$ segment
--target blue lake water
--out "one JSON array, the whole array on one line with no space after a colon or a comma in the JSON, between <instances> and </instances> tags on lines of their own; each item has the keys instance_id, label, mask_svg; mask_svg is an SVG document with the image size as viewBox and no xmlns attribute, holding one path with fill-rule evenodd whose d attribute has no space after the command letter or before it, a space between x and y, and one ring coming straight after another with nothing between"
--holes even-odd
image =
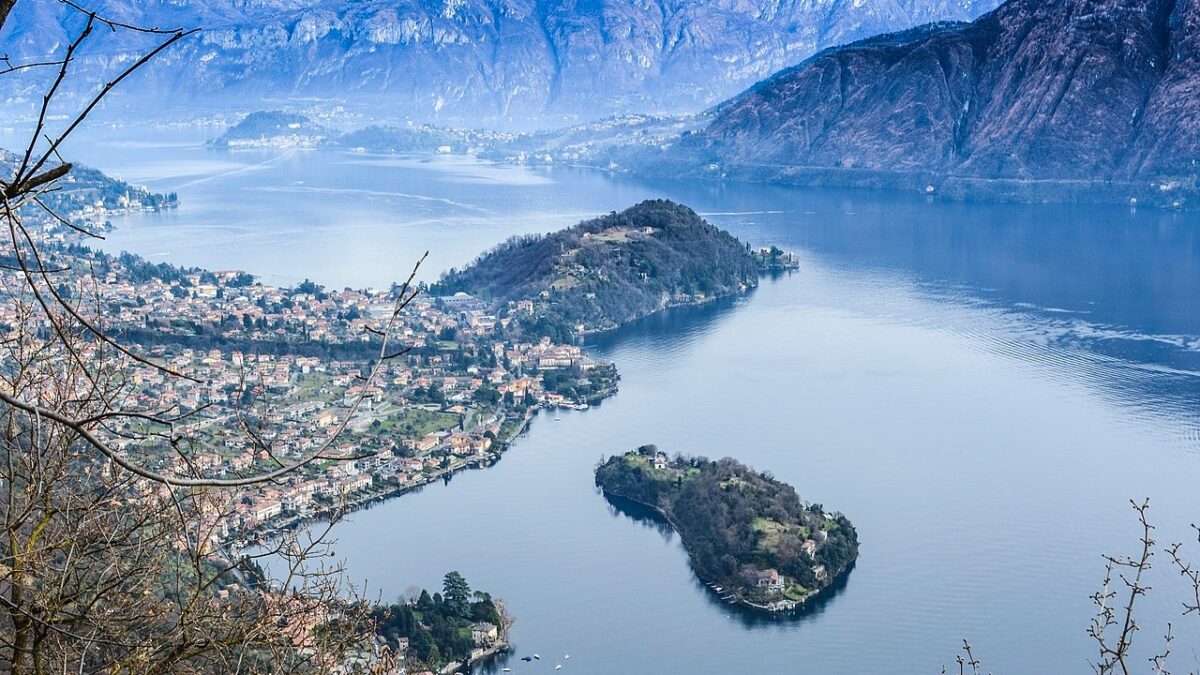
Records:
<instances>
[{"instance_id":1,"label":"blue lake water","mask_svg":"<svg viewBox=\"0 0 1200 675\"><path fill-rule=\"evenodd\" d=\"M517 671L550 671L569 652L565 673L938 673L968 638L991 673L1089 673L1095 650L1085 633L1103 568L1102 553L1133 552L1139 534L1128 500L1151 497L1160 541L1184 540L1200 509L1200 219L1194 214L1118 208L952 204L910 195L636 180L571 169L536 170L492 166L461 157L383 157L310 151L216 152L187 135L162 133L136 142L98 141L75 147L76 157L159 191L178 190L183 203L176 212L121 217L105 246L179 264L245 269L278 284L309 278L331 286L382 286L404 275L420 252L431 250L427 280L514 234L548 231L652 197L676 198L752 244L775 244L801 254L801 270L767 280L752 295L720 305L654 317L596 340L594 352L617 363L623 376L620 394L591 411L541 417L498 465L356 514L336 532L351 574L390 599L413 585L436 586L449 568L506 600L518 622L513 632L518 654L540 652L542 662L509 664ZM842 590L804 618L755 622L721 605L696 581L676 537L616 510L592 487L591 469L600 457L652 442L672 452L737 457L796 486L802 497L845 512L859 528L862 556ZM1143 619L1139 659L1158 647L1167 619L1176 620L1175 671L1200 669L1200 617L1177 618L1182 585L1160 554Z\"/></svg>"}]
</instances>

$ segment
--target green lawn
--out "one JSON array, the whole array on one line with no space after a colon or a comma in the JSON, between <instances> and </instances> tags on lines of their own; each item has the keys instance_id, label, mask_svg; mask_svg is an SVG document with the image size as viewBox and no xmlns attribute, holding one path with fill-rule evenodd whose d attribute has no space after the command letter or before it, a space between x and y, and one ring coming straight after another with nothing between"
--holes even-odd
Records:
<instances>
[{"instance_id":1,"label":"green lawn","mask_svg":"<svg viewBox=\"0 0 1200 675\"><path fill-rule=\"evenodd\" d=\"M757 545L758 550L769 553L775 551L779 544L780 537L784 534L790 532L795 533L801 540L808 539L807 527L788 526L775 520L759 516L752 521L752 529L760 535Z\"/></svg>"},{"instance_id":2,"label":"green lawn","mask_svg":"<svg viewBox=\"0 0 1200 675\"><path fill-rule=\"evenodd\" d=\"M427 411L416 408L404 408L398 414L390 416L382 422L381 431L393 433L409 438L419 438L436 431L457 429L460 421L459 415L452 413Z\"/></svg>"},{"instance_id":3,"label":"green lawn","mask_svg":"<svg viewBox=\"0 0 1200 675\"><path fill-rule=\"evenodd\" d=\"M787 531L787 527L781 523L777 521L763 517L757 517L752 522L752 528L759 536L757 547L760 551L774 551L778 545L780 536Z\"/></svg>"},{"instance_id":4,"label":"green lawn","mask_svg":"<svg viewBox=\"0 0 1200 675\"><path fill-rule=\"evenodd\" d=\"M783 593L784 596L789 599L795 601L802 601L809 593L808 589L798 584L792 583L788 583Z\"/></svg>"},{"instance_id":5,"label":"green lawn","mask_svg":"<svg viewBox=\"0 0 1200 675\"><path fill-rule=\"evenodd\" d=\"M690 467L679 469L669 465L667 469L655 469L651 457L638 454L628 454L623 457L625 462L632 466L640 467L651 477L656 480L676 481L681 475L684 480L692 480L701 474L700 468Z\"/></svg>"},{"instance_id":6,"label":"green lawn","mask_svg":"<svg viewBox=\"0 0 1200 675\"><path fill-rule=\"evenodd\" d=\"M321 373L311 373L297 377L291 398L293 402L318 400L328 405L336 401L341 401L344 395L345 388L333 386L331 377ZM324 393L318 391L323 388L329 390Z\"/></svg>"}]
</instances>

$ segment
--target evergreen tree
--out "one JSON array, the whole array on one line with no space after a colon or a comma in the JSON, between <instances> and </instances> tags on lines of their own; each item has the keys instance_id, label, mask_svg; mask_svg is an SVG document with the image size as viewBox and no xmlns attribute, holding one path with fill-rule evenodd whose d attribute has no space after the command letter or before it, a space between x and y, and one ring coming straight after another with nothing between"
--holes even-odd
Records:
<instances>
[{"instance_id":1,"label":"evergreen tree","mask_svg":"<svg viewBox=\"0 0 1200 675\"><path fill-rule=\"evenodd\" d=\"M471 590L465 578L458 571L451 571L445 575L443 585L443 598L449 612L455 616L462 617L468 616L469 608L468 603L471 596Z\"/></svg>"}]
</instances>

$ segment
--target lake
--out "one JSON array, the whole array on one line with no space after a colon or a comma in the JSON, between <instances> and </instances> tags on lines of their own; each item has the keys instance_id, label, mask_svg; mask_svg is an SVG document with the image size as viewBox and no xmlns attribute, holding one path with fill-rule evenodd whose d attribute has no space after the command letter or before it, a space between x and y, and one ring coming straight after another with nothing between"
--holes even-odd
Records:
<instances>
[{"instance_id":1,"label":"lake","mask_svg":"<svg viewBox=\"0 0 1200 675\"><path fill-rule=\"evenodd\" d=\"M1195 214L1105 207L954 204L915 195L638 180L578 170L497 167L462 157L386 157L299 150L226 153L204 148L193 132L161 132L136 141L83 142L73 150L80 159L158 191L178 191L183 205L173 213L124 216L104 246L182 265L245 269L275 284L311 279L330 286L383 286L404 276L421 251L431 250L426 280L514 234L549 231L653 197L678 199L751 244L774 244L800 253L800 271L766 279L756 292L732 302L656 316L594 340L593 353L616 362L623 376L620 394L589 411L540 416L499 464L361 512L337 529L338 549L353 576L390 599L415 584L434 588L451 568L505 600L518 621L512 633L518 656L538 651L542 662L510 662L514 670L590 673L938 673L967 638L990 673L1088 673L1096 651L1085 633L1103 573L1102 553L1134 553L1139 532L1128 500L1151 497L1159 541L1192 540L1192 558L1200 554L1187 526L1200 516L1200 224ZM677 536L613 508L593 487L591 470L599 458L647 443L687 454L735 457L793 484L803 498L846 513L859 529L862 553L844 588L807 615L782 621L759 621L722 605L694 578ZM1177 618L1182 583L1160 553L1142 618L1139 660L1159 647L1167 619L1175 619L1174 670L1200 668L1200 617Z\"/></svg>"}]
</instances>

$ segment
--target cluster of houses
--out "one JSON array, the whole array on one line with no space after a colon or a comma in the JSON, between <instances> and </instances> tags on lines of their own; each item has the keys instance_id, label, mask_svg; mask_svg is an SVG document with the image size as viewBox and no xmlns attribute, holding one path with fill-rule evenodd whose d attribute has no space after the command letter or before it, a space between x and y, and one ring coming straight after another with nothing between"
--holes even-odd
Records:
<instances>
[{"instance_id":1,"label":"cluster of houses","mask_svg":"<svg viewBox=\"0 0 1200 675\"><path fill-rule=\"evenodd\" d=\"M224 538L239 530L258 528L282 517L303 517L315 514L336 501L372 492L390 492L424 484L450 471L491 458L502 438L506 422L519 424L530 407L573 404L541 384L546 370L583 368L586 359L579 349L545 342L502 345L507 366L469 367L462 373L424 356L380 365L370 383L364 385L364 364L356 361L329 361L316 357L253 355L217 350L152 348L149 353L172 367L204 381L201 386L146 365L132 369L133 403L147 407L178 406L180 410L200 411L177 426L180 434L216 451L191 456L185 469L222 477L247 475L270 468L276 460L297 460L317 452L342 457L369 453L371 457L310 467L241 499L217 533ZM161 439L130 434L114 438L113 443L128 453L152 456L163 451ZM414 402L413 396L436 385L445 397L440 403ZM434 421L411 428L399 424L415 414ZM484 386L494 390L498 400L482 402L477 395ZM265 402L239 406L249 392ZM262 431L245 433L247 421Z\"/></svg>"},{"instance_id":2,"label":"cluster of houses","mask_svg":"<svg viewBox=\"0 0 1200 675\"><path fill-rule=\"evenodd\" d=\"M433 671L425 670L410 673L406 668L406 661L410 643L409 638L404 637L397 639L398 643L394 651L379 638L371 651L363 650L355 654L351 654L345 663L330 669L332 673L343 674L370 672L385 675L436 675ZM473 662L506 647L500 628L495 624L488 622L477 622L470 626L472 640L475 646L468 659ZM459 672L459 663L449 663L441 672L446 673Z\"/></svg>"},{"instance_id":3,"label":"cluster of houses","mask_svg":"<svg viewBox=\"0 0 1200 675\"><path fill-rule=\"evenodd\" d=\"M106 442L144 466L168 473L225 477L252 475L287 461L311 456L358 457L351 461L319 461L285 477L239 494L213 493L202 505L201 548L218 545L247 530L269 527L279 519L312 516L340 500L404 490L493 455L514 423L519 428L533 408L573 403L542 385L545 372L560 369L582 374L598 365L577 347L549 341L513 342L498 337L505 324L481 300L462 294L442 299L419 297L399 314L394 291L360 290L326 291L308 283L305 288L285 289L258 284L242 272L159 271L147 263L135 274L122 259L92 253L104 266L77 265L55 279L65 288L90 284L101 293L103 326L117 333L133 328L213 338L212 345L252 341L288 342L298 335L307 343L342 345L368 341L386 324L397 348L419 348L445 341L446 334L494 356L486 365L468 365L427 350L374 364L358 358L244 352L227 348L189 348L160 339L136 349L161 368L131 360L123 364L127 388L121 404L131 410L167 412L169 432L135 416L100 432ZM331 618L322 611L289 611L293 618L284 628L302 650L316 628ZM75 215L103 217L115 211L148 208L136 190L109 204L101 199L81 205ZM16 301L0 303L0 334L31 328ZM470 627L477 653L496 647L503 637L498 626L482 621ZM60 252L77 238L53 227L34 234L44 251ZM358 672L359 665L379 663L379 654L365 652L341 664L328 664L330 672ZM0 269L0 283L12 291L23 287L20 271ZM96 356L102 344L94 340L77 347L83 359ZM148 483L140 489L146 497L159 496L169 487ZM235 582L215 592L222 600L244 589ZM512 303L514 311L534 311L531 303ZM298 602L292 595L269 596L279 602ZM403 674L403 644L396 673ZM432 388L441 393L437 401L428 400Z\"/></svg>"},{"instance_id":4,"label":"cluster of houses","mask_svg":"<svg viewBox=\"0 0 1200 675\"><path fill-rule=\"evenodd\" d=\"M784 592L788 584L788 578L781 574L777 569L769 568L756 571L753 578L754 586L766 599L763 603L757 606L772 612L781 612L794 610L801 602L784 597ZM815 539L808 539L804 541L801 548L802 552L810 561L814 560L819 545L817 540L823 541L828 537L825 532L819 531ZM824 565L814 564L812 569L817 579L824 582L828 577L828 573Z\"/></svg>"},{"instance_id":5,"label":"cluster of houses","mask_svg":"<svg viewBox=\"0 0 1200 675\"><path fill-rule=\"evenodd\" d=\"M126 400L130 407L181 414L171 433L202 450L182 458L160 436L144 434L136 421L109 440L122 452L161 464L160 468L217 477L245 476L317 453L340 457L368 455L353 462L320 462L240 499L218 528L217 537L320 511L336 500L404 489L486 459L499 448L506 425L520 427L530 408L581 404L542 385L547 371L568 371L579 378L598 365L577 346L552 343L548 338L535 342L512 342L501 337L506 319L498 319L481 300L463 293L441 299L419 296L397 315L393 291L349 290L327 292L309 283L293 290L257 284L242 272L194 272L137 280L121 259L107 257L100 285L108 311L104 318L109 329L178 327L236 341L282 339L302 335L306 341L340 344L362 341L389 324L396 349L413 348L406 356L372 365L364 358L258 354L222 348L185 348L166 341L138 349L152 360L189 377L179 378L147 364L128 363L129 391ZM423 346L443 344L452 335L454 344L491 356L469 364ZM0 303L0 325L17 327L22 319L13 303ZM16 271L0 271L12 287L20 287ZM532 311L532 307L513 302L511 312ZM50 234L44 244L59 243Z\"/></svg>"}]
</instances>

